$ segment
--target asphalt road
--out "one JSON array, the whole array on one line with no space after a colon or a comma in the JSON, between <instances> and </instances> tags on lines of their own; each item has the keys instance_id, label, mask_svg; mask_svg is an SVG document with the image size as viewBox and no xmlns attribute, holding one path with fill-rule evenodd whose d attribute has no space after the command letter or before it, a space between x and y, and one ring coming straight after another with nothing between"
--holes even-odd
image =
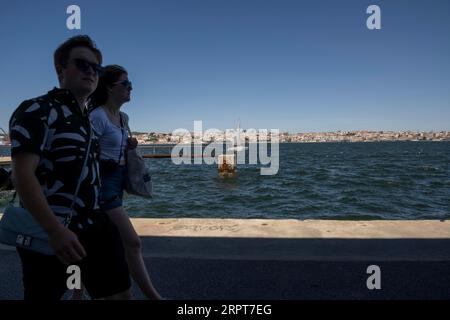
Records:
<instances>
[{"instance_id":1,"label":"asphalt road","mask_svg":"<svg viewBox=\"0 0 450 320\"><path fill-rule=\"evenodd\" d=\"M155 285L163 296L168 299L446 299L450 299L450 261L350 261L325 261L253 260L219 259L176 257L146 257L146 263ZM20 260L15 251L0 249L0 299L22 299ZM369 290L365 284L370 275L366 273L367 267L374 264L379 265L381 272L381 289ZM136 286L134 292L137 298L143 298Z\"/></svg>"}]
</instances>

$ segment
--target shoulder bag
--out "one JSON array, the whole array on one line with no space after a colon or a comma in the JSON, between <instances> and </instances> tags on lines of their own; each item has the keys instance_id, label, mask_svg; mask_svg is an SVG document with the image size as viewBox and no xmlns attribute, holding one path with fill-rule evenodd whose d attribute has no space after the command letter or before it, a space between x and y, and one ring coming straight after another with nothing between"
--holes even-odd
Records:
<instances>
[{"instance_id":1,"label":"shoulder bag","mask_svg":"<svg viewBox=\"0 0 450 320\"><path fill-rule=\"evenodd\" d=\"M13 198L7 206L0 222L0 243L23 248L47 255L54 255L55 253L50 245L48 235L36 220L32 214L22 207L15 207L13 204L16 196L15 192ZM92 129L90 125L89 140L82 168L70 209L70 214L63 218L62 223L65 227L68 227L72 219L73 213L73 207L81 185L83 169L86 167L91 147L92 137Z\"/></svg>"}]
</instances>

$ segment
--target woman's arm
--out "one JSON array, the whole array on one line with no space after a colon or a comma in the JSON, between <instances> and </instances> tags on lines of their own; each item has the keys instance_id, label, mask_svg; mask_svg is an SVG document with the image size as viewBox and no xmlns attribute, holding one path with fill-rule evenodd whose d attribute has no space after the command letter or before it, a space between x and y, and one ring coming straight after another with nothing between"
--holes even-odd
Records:
<instances>
[{"instance_id":1,"label":"woman's arm","mask_svg":"<svg viewBox=\"0 0 450 320\"><path fill-rule=\"evenodd\" d=\"M130 138L128 138L128 142L127 145L128 149L134 149L138 146L138 142L136 138L132 137ZM129 127L129 118L127 114L123 112L121 112L122 117L124 120L124 124L128 131L129 131L129 135L131 135L131 130Z\"/></svg>"}]
</instances>

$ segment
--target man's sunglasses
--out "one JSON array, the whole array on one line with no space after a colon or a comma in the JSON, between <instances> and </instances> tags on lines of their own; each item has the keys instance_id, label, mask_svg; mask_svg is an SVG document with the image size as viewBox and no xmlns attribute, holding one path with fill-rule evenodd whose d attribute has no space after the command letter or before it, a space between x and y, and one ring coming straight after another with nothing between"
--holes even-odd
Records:
<instances>
[{"instance_id":1,"label":"man's sunglasses","mask_svg":"<svg viewBox=\"0 0 450 320\"><path fill-rule=\"evenodd\" d=\"M128 80L124 80L116 83L113 84L115 85L120 84L126 89L130 90L134 89L132 87L132 82Z\"/></svg>"},{"instance_id":2,"label":"man's sunglasses","mask_svg":"<svg viewBox=\"0 0 450 320\"><path fill-rule=\"evenodd\" d=\"M80 71L84 72L88 72L89 68L91 68L94 72L95 74L99 75L102 73L103 69L101 66L101 65L87 61L83 59L78 58L74 58L76 59L73 59L75 65Z\"/></svg>"}]
</instances>

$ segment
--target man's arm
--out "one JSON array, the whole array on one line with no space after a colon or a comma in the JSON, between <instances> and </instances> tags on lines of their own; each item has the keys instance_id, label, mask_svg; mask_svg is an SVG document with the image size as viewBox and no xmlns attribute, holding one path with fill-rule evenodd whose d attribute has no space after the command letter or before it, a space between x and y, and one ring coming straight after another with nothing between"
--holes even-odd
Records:
<instances>
[{"instance_id":1,"label":"man's arm","mask_svg":"<svg viewBox=\"0 0 450 320\"><path fill-rule=\"evenodd\" d=\"M78 240L77 236L71 231L63 226L59 221L50 208L35 174L36 169L39 163L39 156L31 153L21 153L12 157L12 181L25 207L35 218L49 236L50 244L54 250L56 255L63 263L68 264L81 260L86 254L84 249Z\"/></svg>"}]
</instances>

